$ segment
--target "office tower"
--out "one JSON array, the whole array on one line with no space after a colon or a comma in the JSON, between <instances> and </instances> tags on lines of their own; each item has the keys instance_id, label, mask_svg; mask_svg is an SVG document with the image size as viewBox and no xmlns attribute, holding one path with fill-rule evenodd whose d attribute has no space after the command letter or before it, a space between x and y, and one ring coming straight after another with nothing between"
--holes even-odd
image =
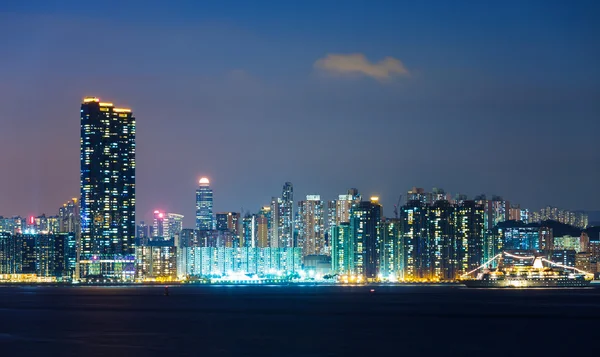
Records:
<instances>
[{"instance_id":1,"label":"office tower","mask_svg":"<svg viewBox=\"0 0 600 357\"><path fill-rule=\"evenodd\" d=\"M282 196L280 208L280 227L279 225L280 232L279 237L280 247L294 247L294 213L293 206L294 208L293 193L293 186L291 182L285 182L282 192Z\"/></svg>"},{"instance_id":2,"label":"office tower","mask_svg":"<svg viewBox=\"0 0 600 357\"><path fill-rule=\"evenodd\" d=\"M399 278L403 280L425 280L432 278L432 265L430 259L430 244L427 229L428 210L426 205L420 200L410 200L400 209L401 231L401 243L403 246L403 264L404 270Z\"/></svg>"},{"instance_id":3,"label":"office tower","mask_svg":"<svg viewBox=\"0 0 600 357\"><path fill-rule=\"evenodd\" d=\"M214 228L213 219L213 192L209 185L210 183L207 177L200 178L198 190L197 188L196 193L196 229L201 230L211 230Z\"/></svg>"},{"instance_id":4,"label":"office tower","mask_svg":"<svg viewBox=\"0 0 600 357\"><path fill-rule=\"evenodd\" d=\"M172 213L166 213L159 210L154 210L153 228L152 230L153 234L153 240L173 240L177 238L180 234L183 227L183 220L184 216L180 214Z\"/></svg>"},{"instance_id":5,"label":"office tower","mask_svg":"<svg viewBox=\"0 0 600 357\"><path fill-rule=\"evenodd\" d=\"M371 197L371 201L363 201L353 206L350 219L351 237L354 250L354 272L360 276L367 280L373 280L377 278L379 265L380 239L380 225L382 220L383 214L382 206L378 203L378 197Z\"/></svg>"},{"instance_id":6,"label":"office tower","mask_svg":"<svg viewBox=\"0 0 600 357\"><path fill-rule=\"evenodd\" d=\"M135 211L135 141L136 123L130 109L114 107L112 103L100 102L98 98L86 97L81 106L81 169L80 176L81 197L80 204L81 226L81 245L82 263L85 267L81 274L91 274L88 269L90 264L95 265L93 273L111 279L123 280L131 279L134 273Z\"/></svg>"},{"instance_id":7,"label":"office tower","mask_svg":"<svg viewBox=\"0 0 600 357\"><path fill-rule=\"evenodd\" d=\"M457 243L458 253L458 270L461 275L479 267L484 261L484 207L470 200L464 200L457 204L454 213L454 220L455 238Z\"/></svg>"},{"instance_id":8,"label":"office tower","mask_svg":"<svg viewBox=\"0 0 600 357\"><path fill-rule=\"evenodd\" d=\"M401 221L398 217L393 219L386 219L382 222L380 250L379 267L378 279L393 282L397 281L399 273L403 270L403 250L402 252L403 246L401 243Z\"/></svg>"},{"instance_id":9,"label":"office tower","mask_svg":"<svg viewBox=\"0 0 600 357\"><path fill-rule=\"evenodd\" d=\"M454 224L453 220L454 208L448 201L442 200L436 200L428 210L428 234L430 242L430 256L433 266L433 279L440 280L452 280L457 276L458 266L458 249L456 240L454 236Z\"/></svg>"},{"instance_id":10,"label":"office tower","mask_svg":"<svg viewBox=\"0 0 600 357\"><path fill-rule=\"evenodd\" d=\"M153 213L153 231L152 240L164 239L162 240L167 239L166 235L168 235L168 222L166 216L164 212L156 209Z\"/></svg>"},{"instance_id":11,"label":"office tower","mask_svg":"<svg viewBox=\"0 0 600 357\"><path fill-rule=\"evenodd\" d=\"M180 235L183 228L183 221L184 215L173 213L167 213L166 216L168 224L168 239L173 240L177 239Z\"/></svg>"},{"instance_id":12,"label":"office tower","mask_svg":"<svg viewBox=\"0 0 600 357\"><path fill-rule=\"evenodd\" d=\"M303 256L312 255L322 255L326 254L324 218L323 203L319 195L307 195L305 201L299 201L298 204L299 226L298 235L298 246L302 248Z\"/></svg>"}]
</instances>

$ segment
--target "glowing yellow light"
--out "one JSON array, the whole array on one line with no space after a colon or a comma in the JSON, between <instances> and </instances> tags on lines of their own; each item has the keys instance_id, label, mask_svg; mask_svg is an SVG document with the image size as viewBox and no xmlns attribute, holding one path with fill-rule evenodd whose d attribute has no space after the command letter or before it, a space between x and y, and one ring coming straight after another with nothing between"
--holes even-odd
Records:
<instances>
[{"instance_id":1,"label":"glowing yellow light","mask_svg":"<svg viewBox=\"0 0 600 357\"><path fill-rule=\"evenodd\" d=\"M373 196L369 199L372 201L373 201L377 202L379 199L379 197L377 196Z\"/></svg>"},{"instance_id":2,"label":"glowing yellow light","mask_svg":"<svg viewBox=\"0 0 600 357\"><path fill-rule=\"evenodd\" d=\"M113 105L113 103L103 102L98 103L101 105L99 106L107 106L112 107Z\"/></svg>"},{"instance_id":3,"label":"glowing yellow light","mask_svg":"<svg viewBox=\"0 0 600 357\"><path fill-rule=\"evenodd\" d=\"M131 109L125 108L114 108L113 111L119 113L131 113Z\"/></svg>"},{"instance_id":4,"label":"glowing yellow light","mask_svg":"<svg viewBox=\"0 0 600 357\"><path fill-rule=\"evenodd\" d=\"M208 185L210 183L208 178L204 177L203 177L199 180L199 184L202 185Z\"/></svg>"},{"instance_id":5,"label":"glowing yellow light","mask_svg":"<svg viewBox=\"0 0 600 357\"><path fill-rule=\"evenodd\" d=\"M83 100L84 103L95 102L99 102L99 99L95 97L85 97Z\"/></svg>"}]
</instances>

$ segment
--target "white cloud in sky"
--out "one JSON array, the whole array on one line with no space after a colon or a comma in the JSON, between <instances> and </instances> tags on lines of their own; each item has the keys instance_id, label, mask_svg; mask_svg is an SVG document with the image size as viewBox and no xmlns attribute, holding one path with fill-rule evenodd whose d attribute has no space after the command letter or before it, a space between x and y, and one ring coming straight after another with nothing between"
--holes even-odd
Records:
<instances>
[{"instance_id":1,"label":"white cloud in sky","mask_svg":"<svg viewBox=\"0 0 600 357\"><path fill-rule=\"evenodd\" d=\"M410 73L401 61L392 57L387 57L376 63L370 62L364 54L358 53L352 54L328 54L314 63L314 67L331 74L342 75L362 75L370 77L380 81L388 80L398 76L408 76Z\"/></svg>"}]
</instances>

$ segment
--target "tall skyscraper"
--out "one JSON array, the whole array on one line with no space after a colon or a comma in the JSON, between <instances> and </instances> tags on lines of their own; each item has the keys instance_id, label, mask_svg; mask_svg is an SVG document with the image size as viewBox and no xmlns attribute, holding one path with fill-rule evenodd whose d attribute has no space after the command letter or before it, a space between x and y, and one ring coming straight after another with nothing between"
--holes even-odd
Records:
<instances>
[{"instance_id":1,"label":"tall skyscraper","mask_svg":"<svg viewBox=\"0 0 600 357\"><path fill-rule=\"evenodd\" d=\"M114 107L112 103L105 103L94 97L86 97L81 105L80 176L81 199L80 204L81 226L81 263L89 268L90 264L94 265L93 272L86 268L81 271L83 275L99 275L105 278L121 280L132 279L134 274L135 212L135 146L136 122L130 109Z\"/></svg>"},{"instance_id":2,"label":"tall skyscraper","mask_svg":"<svg viewBox=\"0 0 600 357\"><path fill-rule=\"evenodd\" d=\"M371 201L363 201L353 206L350 219L351 238L354 249L354 260L353 267L356 274L363 277L368 280L376 279L378 275L380 247L381 240L380 233L383 214L382 206L378 203L378 197L371 197Z\"/></svg>"},{"instance_id":3,"label":"tall skyscraper","mask_svg":"<svg viewBox=\"0 0 600 357\"><path fill-rule=\"evenodd\" d=\"M454 224L453 220L454 214L454 208L447 200L438 200L428 208L428 233L431 249L429 253L431 254L430 258L433 266L433 278L443 280L452 280L456 277L458 269L458 248L454 233Z\"/></svg>"},{"instance_id":4,"label":"tall skyscraper","mask_svg":"<svg viewBox=\"0 0 600 357\"><path fill-rule=\"evenodd\" d=\"M298 246L302 248L303 256L312 255L322 255L326 254L324 218L323 202L319 195L307 195L305 201L299 201L298 204L299 226L298 237Z\"/></svg>"},{"instance_id":5,"label":"tall skyscraper","mask_svg":"<svg viewBox=\"0 0 600 357\"><path fill-rule=\"evenodd\" d=\"M281 233L281 223L282 225L281 216L281 208L282 202L281 198L276 197L272 197L270 206L269 215L270 226L269 229L269 246L272 248L279 248L284 246L281 243L280 237Z\"/></svg>"},{"instance_id":6,"label":"tall skyscraper","mask_svg":"<svg viewBox=\"0 0 600 357\"><path fill-rule=\"evenodd\" d=\"M455 211L455 231L459 254L459 269L461 275L479 267L484 261L484 207L471 200L465 200L457 204Z\"/></svg>"},{"instance_id":7,"label":"tall skyscraper","mask_svg":"<svg viewBox=\"0 0 600 357\"><path fill-rule=\"evenodd\" d=\"M168 227L168 238L172 240L173 240L180 236L181 232L183 228L183 221L184 215L173 213L167 213Z\"/></svg>"},{"instance_id":8,"label":"tall skyscraper","mask_svg":"<svg viewBox=\"0 0 600 357\"><path fill-rule=\"evenodd\" d=\"M149 227L144 221L140 221L136 228L136 236L137 240L136 245L143 245L147 242L150 235Z\"/></svg>"},{"instance_id":9,"label":"tall skyscraper","mask_svg":"<svg viewBox=\"0 0 600 357\"><path fill-rule=\"evenodd\" d=\"M353 273L354 255L354 250L351 238L350 225L348 222L343 222L338 225L331 227L330 231L332 252L331 254L332 260L332 272L342 275L349 275Z\"/></svg>"},{"instance_id":10,"label":"tall skyscraper","mask_svg":"<svg viewBox=\"0 0 600 357\"><path fill-rule=\"evenodd\" d=\"M263 206L259 212L257 219L257 234L256 232L257 246L259 248L266 248L270 246L271 237L272 233L272 221L271 206Z\"/></svg>"},{"instance_id":11,"label":"tall skyscraper","mask_svg":"<svg viewBox=\"0 0 600 357\"><path fill-rule=\"evenodd\" d=\"M152 237L154 240L159 239L167 239L168 233L168 222L165 213L156 209L153 213L153 233Z\"/></svg>"},{"instance_id":12,"label":"tall skyscraper","mask_svg":"<svg viewBox=\"0 0 600 357\"><path fill-rule=\"evenodd\" d=\"M396 218L389 219L387 217L383 223L382 221L380 235L381 236L379 266L379 278L385 280L393 282L397 280L399 272L403 269L402 262L402 246L400 243L400 219Z\"/></svg>"},{"instance_id":13,"label":"tall skyscraper","mask_svg":"<svg viewBox=\"0 0 600 357\"><path fill-rule=\"evenodd\" d=\"M59 233L75 233L77 237L79 236L80 226L80 220L78 198L74 198L69 201L59 208Z\"/></svg>"},{"instance_id":14,"label":"tall skyscraper","mask_svg":"<svg viewBox=\"0 0 600 357\"><path fill-rule=\"evenodd\" d=\"M291 182L285 182L282 192L282 196L280 208L280 230L279 239L281 247L295 247L294 236L294 213L293 206L294 208L293 193L293 186Z\"/></svg>"},{"instance_id":15,"label":"tall skyscraper","mask_svg":"<svg viewBox=\"0 0 600 357\"><path fill-rule=\"evenodd\" d=\"M183 228L183 220L184 216L180 214L172 213L166 213L159 210L154 210L153 231L152 229L153 234L152 238L155 240L174 240L178 236L179 236Z\"/></svg>"},{"instance_id":16,"label":"tall skyscraper","mask_svg":"<svg viewBox=\"0 0 600 357\"><path fill-rule=\"evenodd\" d=\"M401 241L403 253L402 260L403 270L399 278L403 280L417 280L430 279L432 275L432 269L430 257L430 242L427 230L427 207L419 197L414 196L410 198L418 198L409 200L400 210L401 230Z\"/></svg>"},{"instance_id":17,"label":"tall skyscraper","mask_svg":"<svg viewBox=\"0 0 600 357\"><path fill-rule=\"evenodd\" d=\"M210 183L207 177L200 178L198 190L197 188L196 193L196 229L205 231L213 229L213 192L209 185Z\"/></svg>"}]
</instances>

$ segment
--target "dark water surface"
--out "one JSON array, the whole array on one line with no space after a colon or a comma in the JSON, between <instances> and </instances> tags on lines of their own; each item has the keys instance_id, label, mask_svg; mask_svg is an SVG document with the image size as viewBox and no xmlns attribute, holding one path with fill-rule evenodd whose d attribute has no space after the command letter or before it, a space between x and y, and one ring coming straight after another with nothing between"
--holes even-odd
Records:
<instances>
[{"instance_id":1,"label":"dark water surface","mask_svg":"<svg viewBox=\"0 0 600 357\"><path fill-rule=\"evenodd\" d=\"M264 286L254 287L232 286L173 286L168 297L164 295L164 287L0 287L0 356L356 356L597 356L600 351L596 340L600 333L600 289L481 290L452 286L378 286L370 293L371 287L313 286Z\"/></svg>"}]
</instances>

